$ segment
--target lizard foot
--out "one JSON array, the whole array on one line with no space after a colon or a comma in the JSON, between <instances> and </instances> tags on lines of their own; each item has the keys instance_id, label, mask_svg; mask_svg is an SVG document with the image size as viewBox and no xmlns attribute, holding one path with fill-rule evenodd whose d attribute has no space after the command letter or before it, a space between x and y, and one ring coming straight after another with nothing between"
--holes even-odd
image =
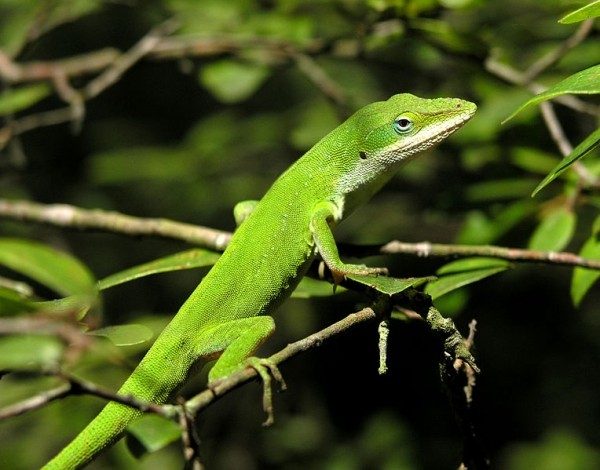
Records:
<instances>
[{"instance_id":1,"label":"lizard foot","mask_svg":"<svg viewBox=\"0 0 600 470\"><path fill-rule=\"evenodd\" d=\"M330 272L333 280L334 292L337 286L345 279L347 275L388 275L389 273L388 269L384 267L371 267L364 265L345 265L340 269L330 268Z\"/></svg>"},{"instance_id":2,"label":"lizard foot","mask_svg":"<svg viewBox=\"0 0 600 470\"><path fill-rule=\"evenodd\" d=\"M272 398L272 377L279 385L279 390L281 391L285 390L287 386L279 369L273 362L267 359L254 357L251 357L246 360L246 365L256 370L260 377L263 383L263 409L267 415L267 419L263 423L264 427L271 426L274 422L274 414Z\"/></svg>"}]
</instances>

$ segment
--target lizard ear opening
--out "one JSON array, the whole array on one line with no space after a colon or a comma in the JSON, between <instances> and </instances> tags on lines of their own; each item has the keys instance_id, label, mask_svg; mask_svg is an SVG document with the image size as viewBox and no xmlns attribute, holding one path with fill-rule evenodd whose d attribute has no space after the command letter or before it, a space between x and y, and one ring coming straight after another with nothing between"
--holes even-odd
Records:
<instances>
[{"instance_id":1,"label":"lizard ear opening","mask_svg":"<svg viewBox=\"0 0 600 470\"><path fill-rule=\"evenodd\" d=\"M367 156L366 152L362 151L359 151L359 155L360 159L364 160L367 159Z\"/></svg>"}]
</instances>

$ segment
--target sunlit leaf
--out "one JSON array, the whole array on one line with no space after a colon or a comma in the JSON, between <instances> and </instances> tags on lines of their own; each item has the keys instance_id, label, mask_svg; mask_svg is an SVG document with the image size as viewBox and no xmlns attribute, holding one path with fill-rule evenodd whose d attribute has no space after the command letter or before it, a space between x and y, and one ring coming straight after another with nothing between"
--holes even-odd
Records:
<instances>
[{"instance_id":1,"label":"sunlit leaf","mask_svg":"<svg viewBox=\"0 0 600 470\"><path fill-rule=\"evenodd\" d=\"M270 75L270 69L266 66L254 63L226 59L204 65L200 72L200 80L205 87L217 98L224 103L234 103L242 101L254 94Z\"/></svg>"},{"instance_id":2,"label":"sunlit leaf","mask_svg":"<svg viewBox=\"0 0 600 470\"><path fill-rule=\"evenodd\" d=\"M509 262L500 259L480 257L482 258L467 258L451 262L441 267L436 274L440 277L436 280L428 283L425 290L434 300L452 291L481 280L503 271L507 269L511 266Z\"/></svg>"},{"instance_id":3,"label":"sunlit leaf","mask_svg":"<svg viewBox=\"0 0 600 470\"><path fill-rule=\"evenodd\" d=\"M125 325L118 325L101 328L87 333L88 334L96 336L100 336L108 338L111 342L117 346L128 346L143 343L148 341L152 338L153 334L152 330L145 325L137 324L129 324Z\"/></svg>"},{"instance_id":4,"label":"sunlit leaf","mask_svg":"<svg viewBox=\"0 0 600 470\"><path fill-rule=\"evenodd\" d=\"M552 211L545 215L541 222L536 228L529 242L529 248L534 250L549 251L559 251L565 248L572 238L575 231L576 223L576 214L572 211L560 206L557 210Z\"/></svg>"},{"instance_id":5,"label":"sunlit leaf","mask_svg":"<svg viewBox=\"0 0 600 470\"><path fill-rule=\"evenodd\" d=\"M595 94L600 93L600 65L596 65L572 75L530 99L522 105L519 108L503 121L503 123L511 119L525 108L533 104L536 104L566 94Z\"/></svg>"},{"instance_id":6,"label":"sunlit leaf","mask_svg":"<svg viewBox=\"0 0 600 470\"><path fill-rule=\"evenodd\" d=\"M583 21L587 19L596 17L600 16L600 0L596 0L566 15L559 20L560 23L565 24L569 24Z\"/></svg>"},{"instance_id":7,"label":"sunlit leaf","mask_svg":"<svg viewBox=\"0 0 600 470\"><path fill-rule=\"evenodd\" d=\"M0 264L5 266L34 280L62 295L89 295L95 289L95 281L87 268L74 257L43 244L27 240L3 238L0 242Z\"/></svg>"},{"instance_id":8,"label":"sunlit leaf","mask_svg":"<svg viewBox=\"0 0 600 470\"><path fill-rule=\"evenodd\" d=\"M600 128L594 131L572 150L570 154L557 165L537 186L532 193L532 197L556 178L564 171L570 167L574 163L587 155L597 147L600 143Z\"/></svg>"},{"instance_id":9,"label":"sunlit leaf","mask_svg":"<svg viewBox=\"0 0 600 470\"><path fill-rule=\"evenodd\" d=\"M158 273L183 270L208 266L212 266L219 258L221 254L202 249L192 249L154 260L111 275L104 278L98 282L98 288L102 290L140 278Z\"/></svg>"},{"instance_id":10,"label":"sunlit leaf","mask_svg":"<svg viewBox=\"0 0 600 470\"><path fill-rule=\"evenodd\" d=\"M0 371L15 370L50 370L56 368L61 361L64 344L57 338L53 336L37 335L22 335L18 336L10 336L0 337Z\"/></svg>"},{"instance_id":11,"label":"sunlit leaf","mask_svg":"<svg viewBox=\"0 0 600 470\"><path fill-rule=\"evenodd\" d=\"M132 453L138 458L148 453L155 452L180 439L181 435L181 428L171 420L155 414L147 414L136 420L128 426L127 430L128 434L127 439L127 445Z\"/></svg>"}]
</instances>

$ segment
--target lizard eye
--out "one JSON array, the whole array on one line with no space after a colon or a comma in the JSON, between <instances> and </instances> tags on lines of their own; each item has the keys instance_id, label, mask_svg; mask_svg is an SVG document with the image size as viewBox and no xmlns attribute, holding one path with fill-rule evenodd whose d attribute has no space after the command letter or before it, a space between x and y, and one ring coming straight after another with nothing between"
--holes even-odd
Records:
<instances>
[{"instance_id":1,"label":"lizard eye","mask_svg":"<svg viewBox=\"0 0 600 470\"><path fill-rule=\"evenodd\" d=\"M409 132L413 127L413 121L409 118L405 116L399 116L393 123L393 127L394 131L398 134L403 134Z\"/></svg>"}]
</instances>

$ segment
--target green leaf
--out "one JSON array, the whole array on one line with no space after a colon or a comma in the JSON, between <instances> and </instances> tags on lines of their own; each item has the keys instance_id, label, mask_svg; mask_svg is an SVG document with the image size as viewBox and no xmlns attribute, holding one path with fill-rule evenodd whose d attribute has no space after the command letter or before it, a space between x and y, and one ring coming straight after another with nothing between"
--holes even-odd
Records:
<instances>
[{"instance_id":1,"label":"green leaf","mask_svg":"<svg viewBox=\"0 0 600 470\"><path fill-rule=\"evenodd\" d=\"M52 336L34 335L24 335L20 336L10 336L0 337L0 371L15 370L24 371L51 370L56 368L60 363L62 356L64 345L60 340Z\"/></svg>"},{"instance_id":2,"label":"green leaf","mask_svg":"<svg viewBox=\"0 0 600 470\"><path fill-rule=\"evenodd\" d=\"M508 179L491 180L470 184L465 190L465 195L469 201L475 202L490 201L496 201L504 199L510 200L514 200L520 197L525 196L530 192L536 180L521 177Z\"/></svg>"},{"instance_id":3,"label":"green leaf","mask_svg":"<svg viewBox=\"0 0 600 470\"><path fill-rule=\"evenodd\" d=\"M559 20L559 23L565 24L569 24L583 21L587 19L600 16L600 0L596 0L566 15Z\"/></svg>"},{"instance_id":4,"label":"green leaf","mask_svg":"<svg viewBox=\"0 0 600 470\"><path fill-rule=\"evenodd\" d=\"M5 0L1 2L0 27L0 49L9 57L18 56L24 49L26 45L31 44L39 37L59 25L74 21L104 4L103 0L74 0L55 2L32 0Z\"/></svg>"},{"instance_id":5,"label":"green leaf","mask_svg":"<svg viewBox=\"0 0 600 470\"><path fill-rule=\"evenodd\" d=\"M294 298L304 298L302 299L317 297L327 297L338 294L347 290L342 287L337 287L334 293L333 285L328 282L322 281L308 277L304 277L291 295Z\"/></svg>"},{"instance_id":6,"label":"green leaf","mask_svg":"<svg viewBox=\"0 0 600 470\"><path fill-rule=\"evenodd\" d=\"M146 414L133 422L128 427L127 445L132 453L138 458L147 453L155 452L180 439L181 435L181 428L175 423L169 419L155 414Z\"/></svg>"},{"instance_id":7,"label":"green leaf","mask_svg":"<svg viewBox=\"0 0 600 470\"><path fill-rule=\"evenodd\" d=\"M571 240L574 234L576 225L576 216L574 212L563 207L546 214L539 225L536 228L529 241L529 248L534 250L549 251L560 251L564 249Z\"/></svg>"},{"instance_id":8,"label":"green leaf","mask_svg":"<svg viewBox=\"0 0 600 470\"><path fill-rule=\"evenodd\" d=\"M507 269L511 266L509 262L500 259L492 258L479 257L477 258L467 258L451 262L441 267L437 272L439 279L427 284L425 292L431 296L434 300L442 296L447 293L501 272Z\"/></svg>"},{"instance_id":9,"label":"green leaf","mask_svg":"<svg viewBox=\"0 0 600 470\"><path fill-rule=\"evenodd\" d=\"M242 101L254 94L270 75L270 69L266 66L254 63L241 62L233 60L226 59L203 65L200 74L200 81L216 98L225 103L234 103Z\"/></svg>"},{"instance_id":10,"label":"green leaf","mask_svg":"<svg viewBox=\"0 0 600 470\"><path fill-rule=\"evenodd\" d=\"M88 295L75 295L47 301L31 302L36 310L55 315L62 316L76 313L75 317L79 320L83 318L94 303L95 297Z\"/></svg>"},{"instance_id":11,"label":"green leaf","mask_svg":"<svg viewBox=\"0 0 600 470\"><path fill-rule=\"evenodd\" d=\"M399 293L411 287L416 287L434 279L431 277L420 277L400 279L387 276L367 275L348 275L347 278L359 283L367 286L385 294L392 295Z\"/></svg>"},{"instance_id":12,"label":"green leaf","mask_svg":"<svg viewBox=\"0 0 600 470\"><path fill-rule=\"evenodd\" d=\"M528 100L502 122L504 123L511 119L525 108L533 104L535 104L566 94L595 94L600 93L600 65L596 65L582 71L575 73L552 87Z\"/></svg>"},{"instance_id":13,"label":"green leaf","mask_svg":"<svg viewBox=\"0 0 600 470\"><path fill-rule=\"evenodd\" d=\"M503 205L495 210L489 215L479 211L472 211L468 213L463 226L459 234L456 239L456 243L467 244L476 244L480 245L493 243L527 217L534 211L535 207L530 198L526 199L521 199L509 205Z\"/></svg>"},{"instance_id":14,"label":"green leaf","mask_svg":"<svg viewBox=\"0 0 600 470\"><path fill-rule=\"evenodd\" d=\"M87 334L95 336L100 336L108 338L111 342L117 346L128 346L143 343L148 341L152 338L153 334L152 330L145 325L137 324L129 324L125 325L120 325L104 327L87 333Z\"/></svg>"},{"instance_id":15,"label":"green leaf","mask_svg":"<svg viewBox=\"0 0 600 470\"><path fill-rule=\"evenodd\" d=\"M545 175L553 169L556 165L556 154L531 147L515 147L511 150L510 157L511 163L521 169L531 173Z\"/></svg>"},{"instance_id":16,"label":"green leaf","mask_svg":"<svg viewBox=\"0 0 600 470\"><path fill-rule=\"evenodd\" d=\"M98 282L98 288L102 290L137 279L147 276L159 273L189 269L208 266L212 266L219 259L220 254L208 250L200 249L191 249L151 261L108 276Z\"/></svg>"},{"instance_id":17,"label":"green leaf","mask_svg":"<svg viewBox=\"0 0 600 470\"><path fill-rule=\"evenodd\" d=\"M598 128L572 150L570 154L561 161L537 186L532 193L533 198L537 193L551 182L574 163L587 155L597 147L600 143L600 128Z\"/></svg>"},{"instance_id":18,"label":"green leaf","mask_svg":"<svg viewBox=\"0 0 600 470\"><path fill-rule=\"evenodd\" d=\"M575 306L579 306L587 293L600 277L600 271L576 267L573 272L571 284L571 297ZM584 244L579 254L580 256L591 259L600 259L600 217L598 217L594 224L594 229L592 235Z\"/></svg>"},{"instance_id":19,"label":"green leaf","mask_svg":"<svg viewBox=\"0 0 600 470\"><path fill-rule=\"evenodd\" d=\"M46 84L35 84L14 89L10 89L1 94L0 95L0 116L5 116L29 108L46 97L51 93L51 88Z\"/></svg>"},{"instance_id":20,"label":"green leaf","mask_svg":"<svg viewBox=\"0 0 600 470\"><path fill-rule=\"evenodd\" d=\"M0 286L0 317L17 315L26 312L31 312L35 310L35 308L29 300L21 293L15 290Z\"/></svg>"},{"instance_id":21,"label":"green leaf","mask_svg":"<svg viewBox=\"0 0 600 470\"><path fill-rule=\"evenodd\" d=\"M0 238L0 264L35 280L62 295L83 295L87 296L93 293L95 288L95 280L87 268L75 258L45 245L27 240L4 238Z\"/></svg>"}]
</instances>

